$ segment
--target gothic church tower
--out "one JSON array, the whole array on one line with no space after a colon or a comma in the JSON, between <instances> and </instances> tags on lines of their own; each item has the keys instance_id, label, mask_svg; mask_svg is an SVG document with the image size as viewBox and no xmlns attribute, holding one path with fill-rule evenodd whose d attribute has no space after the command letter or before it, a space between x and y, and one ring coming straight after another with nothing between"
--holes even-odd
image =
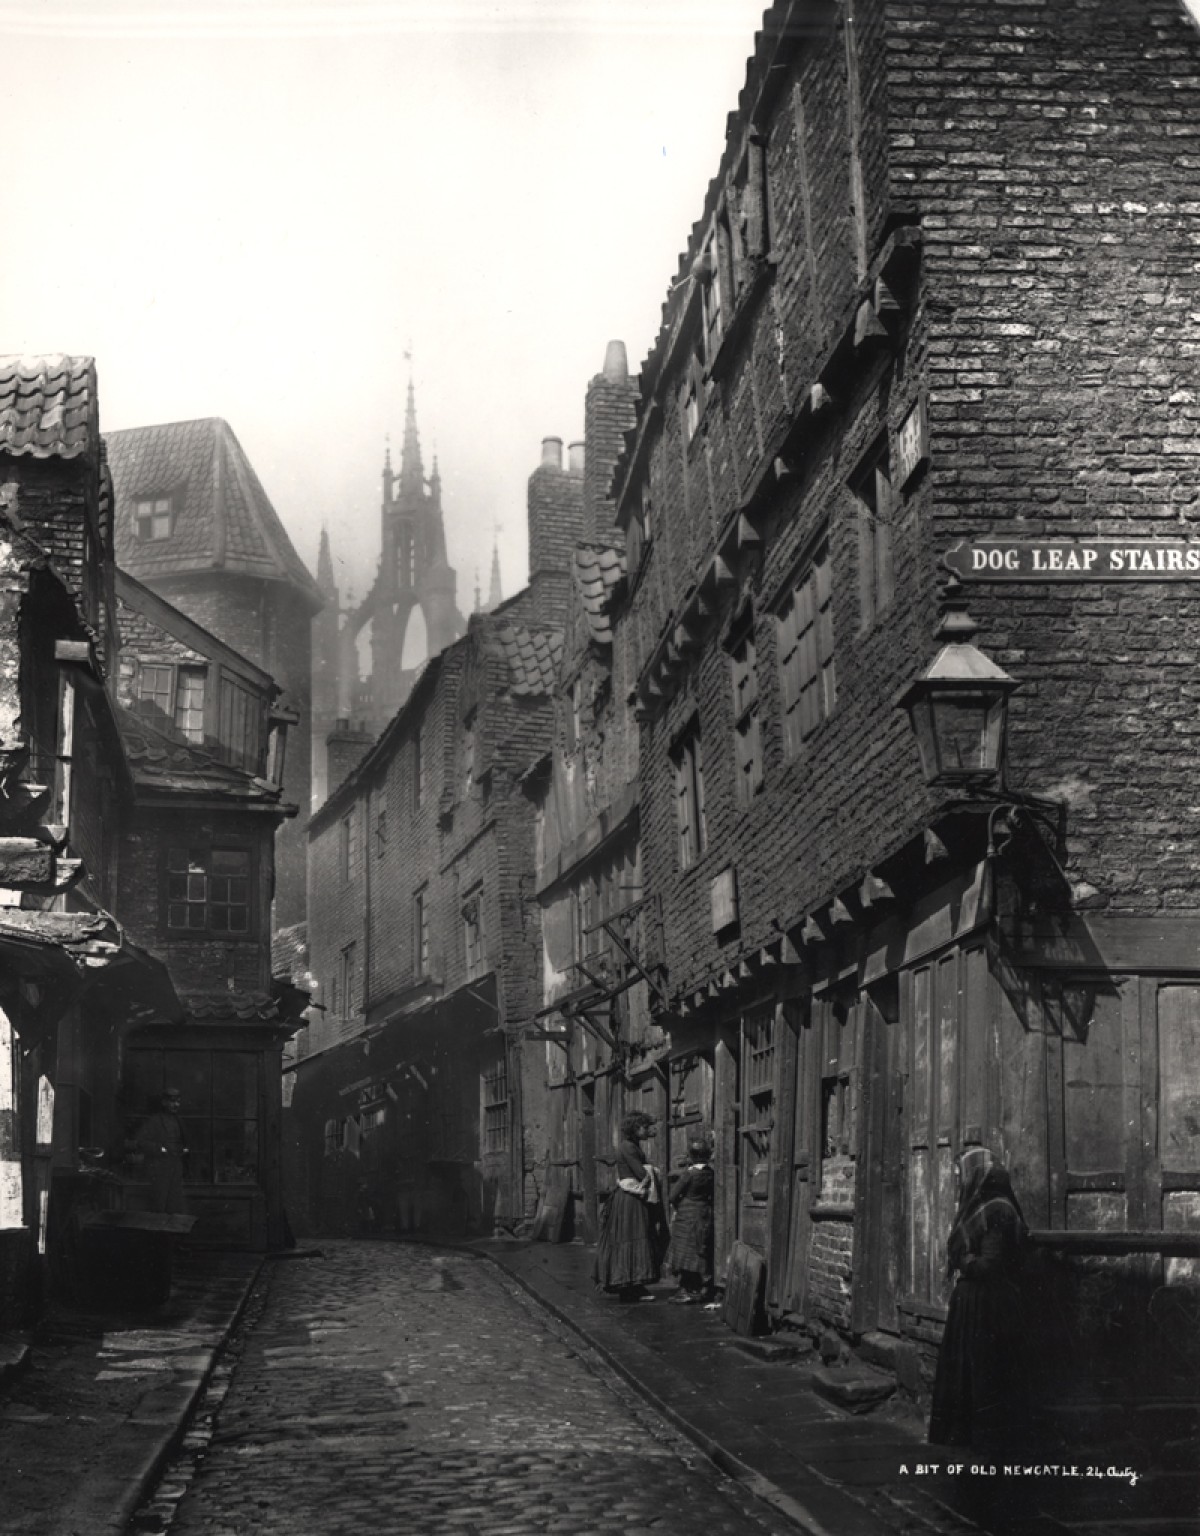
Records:
<instances>
[{"instance_id":1,"label":"gothic church tower","mask_svg":"<svg viewBox=\"0 0 1200 1536\"><path fill-rule=\"evenodd\" d=\"M447 559L440 476L435 458L429 477L425 475L416 418L414 386L409 380L399 474L393 472L390 450L385 454L380 515L380 557L373 584L361 603L340 606L327 537L323 536L318 578L327 605L314 640L314 756L317 763L318 803L329 791L325 740L331 730L344 730L339 721L375 738L405 701L425 659L444 649L464 632L465 625L456 603L456 574ZM415 659L406 643L417 614L426 634L424 656ZM360 658L370 653L370 673L360 676ZM335 631L327 616L341 612Z\"/></svg>"}]
</instances>

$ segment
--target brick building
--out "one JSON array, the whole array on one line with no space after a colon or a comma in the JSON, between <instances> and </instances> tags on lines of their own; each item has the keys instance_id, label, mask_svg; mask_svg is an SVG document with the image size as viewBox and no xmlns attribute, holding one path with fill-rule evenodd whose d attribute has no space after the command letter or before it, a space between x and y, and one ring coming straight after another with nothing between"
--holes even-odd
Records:
<instances>
[{"instance_id":1,"label":"brick building","mask_svg":"<svg viewBox=\"0 0 1200 1536\"><path fill-rule=\"evenodd\" d=\"M134 786L120 841L115 903L127 932L165 960L180 1006L177 1016L128 1020L123 1031L117 1104L123 1130L131 1133L169 1085L179 1088L187 1155L184 1172L188 1209L196 1218L192 1240L261 1249L281 1247L285 1238L280 1158L280 1053L297 1027L304 996L272 975L271 910L275 831L297 810L282 799L288 729L296 717L275 707L280 690L271 677L140 583L119 571L115 578L120 659L116 683L117 718Z\"/></svg>"},{"instance_id":2,"label":"brick building","mask_svg":"<svg viewBox=\"0 0 1200 1536\"><path fill-rule=\"evenodd\" d=\"M287 1147L293 1220L300 1231L486 1230L517 1226L535 1208L544 1134L536 1100L526 1105L527 1057L521 1034L541 1005L539 912L533 898L534 814L521 777L548 740L571 581L569 557L581 530L582 477L546 463L530 479L530 584L493 613L473 615L465 634L432 657L379 738L343 719L329 738L330 794L309 823L309 963L318 1002L289 1069Z\"/></svg>"},{"instance_id":3,"label":"brick building","mask_svg":"<svg viewBox=\"0 0 1200 1536\"><path fill-rule=\"evenodd\" d=\"M535 893L542 915L542 1004L537 1025L526 1034L531 1081L527 1097L544 1101L545 1157L534 1236L557 1241L576 1234L595 1240L599 1199L613 1184L613 1153L621 1118L636 1107L646 1110L660 1127L667 1121L666 1036L650 1016L648 978L662 950L654 906L642 901L638 811L638 726L631 707L630 630L615 631L611 617L625 581L625 538L615 525L610 490L613 467L633 418L634 382L629 379L624 344L614 341L586 394L584 443L571 445L571 468L582 469L581 537L570 553L573 582L549 748L525 776L537 818ZM551 438L549 463L540 474L554 474L560 444ZM665 1142L650 1151L658 1162L667 1155ZM531 1067L541 1055L540 1083Z\"/></svg>"},{"instance_id":4,"label":"brick building","mask_svg":"<svg viewBox=\"0 0 1200 1536\"><path fill-rule=\"evenodd\" d=\"M312 797L312 622L324 599L300 558L240 443L226 422L212 418L129 429L105 434L117 499L116 525L117 555L120 566L278 681L283 690L282 704L298 716L288 750L286 798L307 812ZM304 921L306 847L302 823L292 820L279 834L274 920L279 929Z\"/></svg>"},{"instance_id":5,"label":"brick building","mask_svg":"<svg viewBox=\"0 0 1200 1536\"><path fill-rule=\"evenodd\" d=\"M1178 6L1139 2L1106 12L1080 0L1024 5L794 1L768 11L714 177L639 380L638 421L617 476L628 585L613 611L614 654L627 647L642 721L639 787L643 891L661 902L672 1072L716 1136L718 1268L739 1240L764 1260L770 1310L863 1342L917 1386L944 1318L953 1157L980 1142L1003 1154L1097 1381L1113 1340L1131 1338L1163 1391L1194 1368L1195 1333L1182 1330L1199 1213L1200 911L1194 798L1185 766L1199 623L1190 585L1146 566L1144 581L977 582L967 592L982 656L946 583L945 556L963 539L1187 539L1197 516L1193 201L1200 39ZM977 692L1005 668L1015 682L1005 774L931 787L897 696L929 666L946 615L944 665L964 664ZM969 721L957 745L976 752L986 732Z\"/></svg>"},{"instance_id":6,"label":"brick building","mask_svg":"<svg viewBox=\"0 0 1200 1536\"><path fill-rule=\"evenodd\" d=\"M135 1067L154 1037L162 1089L163 1051L181 1085L197 1157L209 1156L205 1171L192 1167L198 1239L279 1241L278 1137L271 1138L269 1061L274 1057L276 1104L282 1015L293 1003L287 989L271 989L265 921L273 829L282 816L279 786L268 781L271 679L115 569L114 495L100 434L96 368L86 357L0 359L0 656L0 775L3 781L0 877L0 1327L29 1321L47 1278L73 1286L88 1274L88 1234L102 1209L123 1218L144 1202L141 1173L125 1163L125 1137L146 1110L147 1081L133 1098ZM174 922L173 889L182 877L187 910L209 873L177 870L170 849L193 849L231 811L253 871L256 911L230 897L225 913L246 910L247 924L231 920L216 946ZM243 1149L256 1129L254 1178L237 1181L262 1217L247 1230L227 1221L229 1188L213 1201L217 1119L211 1088L218 1054L233 1074L253 1055L254 1093L228 1112ZM253 695L259 731L250 750L246 707L235 713L243 728L230 752L223 751L223 712L210 722L226 674ZM205 1056L210 1098L201 1106L198 1061ZM210 994L185 1009L178 992Z\"/></svg>"}]
</instances>

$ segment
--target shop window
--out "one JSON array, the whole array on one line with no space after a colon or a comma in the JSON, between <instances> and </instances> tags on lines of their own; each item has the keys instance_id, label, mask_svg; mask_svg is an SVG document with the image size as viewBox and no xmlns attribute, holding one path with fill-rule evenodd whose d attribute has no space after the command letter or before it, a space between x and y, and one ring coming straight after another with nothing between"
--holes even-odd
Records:
<instances>
[{"instance_id":1,"label":"shop window","mask_svg":"<svg viewBox=\"0 0 1200 1536\"><path fill-rule=\"evenodd\" d=\"M763 762L755 650L752 631L747 626L729 649L731 671L737 799L740 805L748 805L763 784Z\"/></svg>"},{"instance_id":2,"label":"shop window","mask_svg":"<svg viewBox=\"0 0 1200 1536\"><path fill-rule=\"evenodd\" d=\"M246 849L170 846L167 853L167 927L173 933L213 934L244 936L251 932L250 852Z\"/></svg>"},{"instance_id":3,"label":"shop window","mask_svg":"<svg viewBox=\"0 0 1200 1536\"><path fill-rule=\"evenodd\" d=\"M138 542L155 542L168 540L172 535L174 519L172 502L169 496L137 500L133 506Z\"/></svg>"},{"instance_id":4,"label":"shop window","mask_svg":"<svg viewBox=\"0 0 1200 1536\"><path fill-rule=\"evenodd\" d=\"M894 598L893 528L892 524L895 502L890 471L889 447L886 437L872 451L850 485L858 503L858 574L861 629L870 628Z\"/></svg>"},{"instance_id":5,"label":"shop window","mask_svg":"<svg viewBox=\"0 0 1200 1536\"><path fill-rule=\"evenodd\" d=\"M506 1062L502 1059L481 1077L483 1120L482 1135L484 1155L505 1153L509 1146L509 1100Z\"/></svg>"},{"instance_id":6,"label":"shop window","mask_svg":"<svg viewBox=\"0 0 1200 1536\"><path fill-rule=\"evenodd\" d=\"M803 742L832 712L836 703L836 675L834 655L831 568L828 545L823 543L803 570L781 608L777 617L779 661L785 749L790 756L798 753Z\"/></svg>"},{"instance_id":7,"label":"shop window","mask_svg":"<svg viewBox=\"0 0 1200 1536\"><path fill-rule=\"evenodd\" d=\"M707 846L702 750L698 724L693 722L675 745L671 757L674 776L679 863L681 870L690 867L703 855Z\"/></svg>"},{"instance_id":8,"label":"shop window","mask_svg":"<svg viewBox=\"0 0 1200 1536\"><path fill-rule=\"evenodd\" d=\"M185 1179L191 1184L256 1185L259 1174L259 1057L255 1052L212 1050L174 1050L134 1047L127 1054L124 1096L129 1122L127 1130L131 1135L142 1120L155 1111L167 1086L179 1089L184 1145L188 1148L184 1166Z\"/></svg>"}]
</instances>

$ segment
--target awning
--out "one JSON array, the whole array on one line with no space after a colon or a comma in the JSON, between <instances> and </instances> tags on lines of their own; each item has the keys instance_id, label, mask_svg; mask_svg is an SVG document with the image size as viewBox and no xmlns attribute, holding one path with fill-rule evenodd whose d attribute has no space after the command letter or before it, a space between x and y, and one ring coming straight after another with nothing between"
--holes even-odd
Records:
<instances>
[{"instance_id":1,"label":"awning","mask_svg":"<svg viewBox=\"0 0 1200 1536\"><path fill-rule=\"evenodd\" d=\"M33 983L42 991L37 1010L46 1022L54 1021L84 991L102 991L112 1006L175 1021L183 1015L166 963L125 936L113 918L105 913L53 913L6 907L0 916L0 964L7 964L20 980Z\"/></svg>"}]
</instances>

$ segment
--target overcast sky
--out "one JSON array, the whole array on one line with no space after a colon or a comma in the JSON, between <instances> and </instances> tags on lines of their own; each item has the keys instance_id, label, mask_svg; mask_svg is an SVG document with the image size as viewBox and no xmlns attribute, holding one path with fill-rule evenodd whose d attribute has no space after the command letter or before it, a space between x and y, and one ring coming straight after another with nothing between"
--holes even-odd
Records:
<instances>
[{"instance_id":1,"label":"overcast sky","mask_svg":"<svg viewBox=\"0 0 1200 1536\"><path fill-rule=\"evenodd\" d=\"M410 342L426 471L437 448L461 609L471 607L477 566L485 589L496 522L506 595L526 578L525 485L545 435L581 436L583 395L611 337L624 338L635 370L652 345L668 284L717 163L763 7L760 0L444 0L327 4L246 0L211 6L156 0L0 0L7 143L0 235L0 351L89 353L97 357L103 429L214 415L226 418L242 441L303 557L313 564L322 521L359 595L378 558L379 477L386 433L400 445Z\"/></svg>"}]
</instances>

